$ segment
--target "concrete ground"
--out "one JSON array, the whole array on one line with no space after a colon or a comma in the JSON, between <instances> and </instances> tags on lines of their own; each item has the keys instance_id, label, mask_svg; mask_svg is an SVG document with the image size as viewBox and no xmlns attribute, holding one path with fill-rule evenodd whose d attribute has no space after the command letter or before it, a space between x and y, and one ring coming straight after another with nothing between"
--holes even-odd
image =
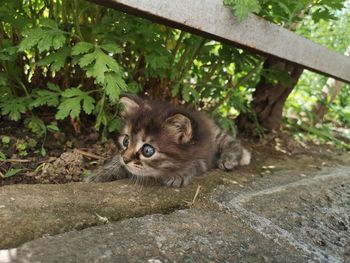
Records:
<instances>
[{"instance_id":1,"label":"concrete ground","mask_svg":"<svg viewBox=\"0 0 350 263\"><path fill-rule=\"evenodd\" d=\"M48 186L44 189L39 186L11 186L0 188L0 232L7 234L0 237L4 241L0 253L0 262L148 262L152 263L171 262L350 262L350 157L347 153L338 161L327 164L320 160L305 162L306 156L302 156L297 160L267 162L260 171L244 170L229 174L214 171L206 177L197 180L188 188L178 190L158 187L145 187L139 191L132 191L135 187L122 182L95 185L79 184L66 185L65 192L58 186ZM190 203L197 189L200 193L195 202ZM31 205L24 206L22 203L31 196ZM72 195L77 197L77 205L72 200ZM53 196L44 193L47 188ZM63 206L70 209L59 209Z\"/></svg>"}]
</instances>

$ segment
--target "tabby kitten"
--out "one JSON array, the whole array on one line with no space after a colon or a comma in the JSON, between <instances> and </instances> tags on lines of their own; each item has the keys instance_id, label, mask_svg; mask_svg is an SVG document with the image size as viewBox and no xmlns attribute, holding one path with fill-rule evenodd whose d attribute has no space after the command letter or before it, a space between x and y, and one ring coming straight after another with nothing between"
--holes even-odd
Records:
<instances>
[{"instance_id":1,"label":"tabby kitten","mask_svg":"<svg viewBox=\"0 0 350 263\"><path fill-rule=\"evenodd\" d=\"M200 175L212 168L217 167L223 170L231 170L239 165L247 165L250 161L250 154L238 141L221 129L208 117L204 113L188 111L184 108L174 106L168 103L145 100L132 95L123 95L119 101L125 106L122 115L125 122L119 138L119 151L107 164L96 170L87 178L87 182L106 182L129 176L135 176L140 179L152 177L157 179L167 186L179 187L187 185L194 176Z\"/></svg>"}]
</instances>

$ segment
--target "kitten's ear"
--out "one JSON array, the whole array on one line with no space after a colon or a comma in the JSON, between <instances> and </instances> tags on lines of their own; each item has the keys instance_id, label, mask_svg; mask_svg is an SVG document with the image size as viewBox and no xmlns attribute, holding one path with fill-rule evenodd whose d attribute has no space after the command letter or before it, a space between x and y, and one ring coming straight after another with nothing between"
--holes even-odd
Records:
<instances>
[{"instance_id":1,"label":"kitten's ear","mask_svg":"<svg viewBox=\"0 0 350 263\"><path fill-rule=\"evenodd\" d=\"M123 108L121 112L121 116L131 115L140 109L141 102L142 102L140 98L134 95L126 94L125 94L121 96L119 101L123 106Z\"/></svg>"},{"instance_id":2,"label":"kitten's ear","mask_svg":"<svg viewBox=\"0 0 350 263\"><path fill-rule=\"evenodd\" d=\"M179 143L185 144L188 143L192 138L192 133L193 133L191 121L189 118L182 114L179 113L174 115L167 118L165 126L166 125L175 138L178 144Z\"/></svg>"}]
</instances>

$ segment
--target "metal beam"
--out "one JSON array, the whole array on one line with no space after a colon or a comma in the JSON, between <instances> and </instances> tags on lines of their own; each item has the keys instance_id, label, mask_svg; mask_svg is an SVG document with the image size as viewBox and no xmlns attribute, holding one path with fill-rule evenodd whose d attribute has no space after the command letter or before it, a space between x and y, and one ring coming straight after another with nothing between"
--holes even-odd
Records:
<instances>
[{"instance_id":1,"label":"metal beam","mask_svg":"<svg viewBox=\"0 0 350 263\"><path fill-rule=\"evenodd\" d=\"M140 16L164 24L181 29L212 39L257 52L267 56L272 56L279 59L297 64L316 72L327 75L346 82L350 83L350 58L330 50L281 27L267 21L254 15L250 15L245 21L239 23L228 8L223 5L223 0L193 0L189 1L179 0L88 0L98 4L108 6L122 11Z\"/></svg>"}]
</instances>

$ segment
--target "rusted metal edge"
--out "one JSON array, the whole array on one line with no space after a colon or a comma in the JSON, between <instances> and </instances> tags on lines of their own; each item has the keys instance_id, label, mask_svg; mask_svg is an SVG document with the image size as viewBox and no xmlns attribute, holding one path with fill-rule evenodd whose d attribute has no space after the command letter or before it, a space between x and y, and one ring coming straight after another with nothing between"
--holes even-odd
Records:
<instances>
[{"instance_id":1,"label":"rusted metal edge","mask_svg":"<svg viewBox=\"0 0 350 263\"><path fill-rule=\"evenodd\" d=\"M234 17L229 9L223 5L223 0L194 0L188 1L176 0L87 0L97 4L106 6L145 18L149 19L156 22L177 28L231 45L289 62L300 65L312 71L333 77L339 80L350 83L350 58L320 45L254 15L250 15L246 20L240 23Z\"/></svg>"}]
</instances>

